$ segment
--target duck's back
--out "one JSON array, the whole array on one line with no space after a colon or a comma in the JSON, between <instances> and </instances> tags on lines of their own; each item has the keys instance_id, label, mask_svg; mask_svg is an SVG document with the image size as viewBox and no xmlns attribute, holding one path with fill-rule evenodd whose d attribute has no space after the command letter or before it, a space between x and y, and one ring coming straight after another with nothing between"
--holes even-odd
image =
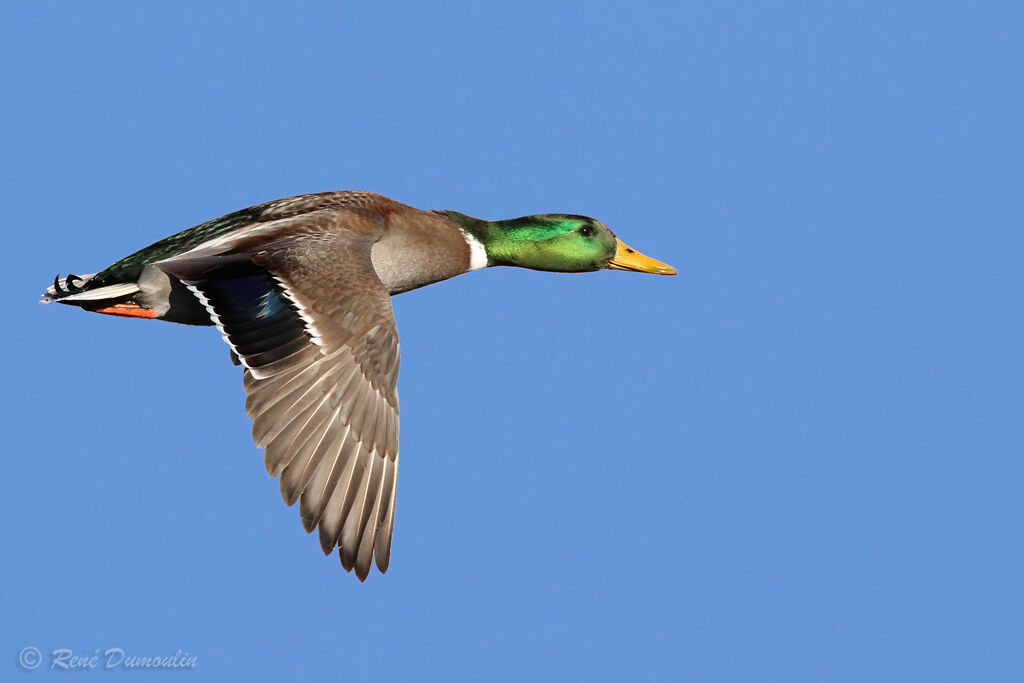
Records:
<instances>
[{"instance_id":1,"label":"duck's back","mask_svg":"<svg viewBox=\"0 0 1024 683\"><path fill-rule=\"evenodd\" d=\"M274 221L292 218L323 209L359 208L372 212L387 213L394 210L394 205L405 206L378 194L362 191L335 191L295 196L276 200L243 209L197 225L158 241L114 263L92 276L85 287L77 291L115 284L135 281L139 277L144 266L182 254L188 251L235 233L240 233Z\"/></svg>"}]
</instances>

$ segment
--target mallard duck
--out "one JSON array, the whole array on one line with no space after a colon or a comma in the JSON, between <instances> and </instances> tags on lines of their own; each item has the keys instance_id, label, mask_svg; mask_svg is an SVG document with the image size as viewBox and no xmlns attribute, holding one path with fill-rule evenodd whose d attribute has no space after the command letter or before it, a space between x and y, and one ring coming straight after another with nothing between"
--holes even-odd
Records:
<instances>
[{"instance_id":1,"label":"mallard duck","mask_svg":"<svg viewBox=\"0 0 1024 683\"><path fill-rule=\"evenodd\" d=\"M474 270L502 265L565 273L614 269L674 276L675 269L626 247L603 223L580 214L543 214L490 222L457 212L419 210L371 192L338 191L285 198L238 211L165 238L91 275L58 277L41 300L73 305L92 312L216 327L230 348L232 362L244 366L245 406L256 445L264 450L267 473L280 479L282 496L289 506L300 500L301 522L308 533L317 528L325 555L337 546L342 566L365 581L373 559L381 573L388 569L395 511L399 421L397 383L400 345L389 297Z\"/></svg>"}]
</instances>

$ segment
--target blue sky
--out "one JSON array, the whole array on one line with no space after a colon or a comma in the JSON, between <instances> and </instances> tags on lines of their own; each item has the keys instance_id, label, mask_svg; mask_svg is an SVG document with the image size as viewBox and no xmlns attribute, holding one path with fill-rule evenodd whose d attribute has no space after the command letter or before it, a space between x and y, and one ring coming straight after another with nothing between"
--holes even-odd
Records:
<instances>
[{"instance_id":1,"label":"blue sky","mask_svg":"<svg viewBox=\"0 0 1024 683\"><path fill-rule=\"evenodd\" d=\"M137 656L194 655L197 669L160 675L201 680L294 678L362 680L1020 681L1024 674L1024 423L1022 182L1024 178L1021 11L1015 3L645 3L444 3L5 3L0 10L0 139L3 151L6 484L3 488L2 677L44 678L59 647L84 656L113 647ZM592 214L631 245L680 269L676 279L621 273L559 275L493 268L396 298L402 346L402 464L391 570L360 584L303 532L250 440L239 373L215 330L93 315L34 302L56 272L91 272L172 232L248 205L301 192L371 189L420 208L449 208L490 219L559 211ZM40 648L41 668L23 672L17 656L27 645Z\"/></svg>"}]
</instances>

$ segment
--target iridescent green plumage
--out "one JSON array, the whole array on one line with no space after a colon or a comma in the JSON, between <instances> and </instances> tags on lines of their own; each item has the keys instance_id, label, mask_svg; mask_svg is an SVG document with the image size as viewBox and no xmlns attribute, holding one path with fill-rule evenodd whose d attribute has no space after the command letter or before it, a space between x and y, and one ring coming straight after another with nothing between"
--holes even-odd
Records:
<instances>
[{"instance_id":1,"label":"iridescent green plumage","mask_svg":"<svg viewBox=\"0 0 1024 683\"><path fill-rule=\"evenodd\" d=\"M113 282L120 282L137 277L145 265L174 256L202 243L220 236L258 220L263 205L241 210L185 230L158 241L114 263L97 273L91 281L92 286L100 286Z\"/></svg>"},{"instance_id":2,"label":"iridescent green plumage","mask_svg":"<svg viewBox=\"0 0 1024 683\"><path fill-rule=\"evenodd\" d=\"M573 214L541 214L494 221L481 220L453 211L443 212L484 245L488 256L488 265L504 265L559 272L588 272L605 268L616 252L616 238L604 224L590 217Z\"/></svg>"}]
</instances>

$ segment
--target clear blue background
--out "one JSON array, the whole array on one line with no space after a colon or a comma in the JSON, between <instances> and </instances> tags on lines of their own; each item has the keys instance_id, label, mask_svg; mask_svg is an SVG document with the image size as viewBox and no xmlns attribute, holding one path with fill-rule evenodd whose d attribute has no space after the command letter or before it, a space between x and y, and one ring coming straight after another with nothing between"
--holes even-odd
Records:
<instances>
[{"instance_id":1,"label":"clear blue background","mask_svg":"<svg viewBox=\"0 0 1024 683\"><path fill-rule=\"evenodd\" d=\"M73 3L53 1L0 5L4 362L3 587L0 678L41 678L56 647L86 655L113 646L144 657L186 650L200 666L163 678L355 680L1024 681L1024 313L1022 21L1019 3L622 2L420 3ZM679 267L677 279L619 273L566 276L496 268L401 296L395 302L402 343L402 465L391 571L361 584L303 532L250 441L239 372L215 331L101 316L34 302L56 272L91 272L163 236L241 207L292 194L343 188L371 189L421 208L451 208L490 219L554 210L593 214L635 248ZM45 653L41 671L21 672L17 653L31 644Z\"/></svg>"}]
</instances>

